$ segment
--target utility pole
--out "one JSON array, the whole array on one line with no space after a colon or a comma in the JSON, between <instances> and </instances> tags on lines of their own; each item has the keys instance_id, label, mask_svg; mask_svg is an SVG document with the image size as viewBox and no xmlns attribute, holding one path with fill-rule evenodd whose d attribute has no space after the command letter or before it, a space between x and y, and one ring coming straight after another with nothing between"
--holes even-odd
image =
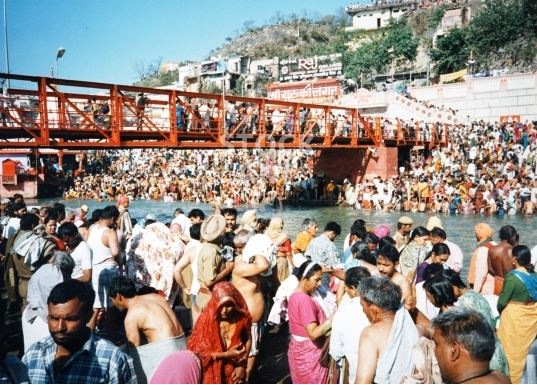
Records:
<instances>
[{"instance_id":1,"label":"utility pole","mask_svg":"<svg viewBox=\"0 0 537 385\"><path fill-rule=\"evenodd\" d=\"M3 0L3 10L4 32L4 36L5 54L6 68L7 74L10 74L9 56L8 39L7 15L7 0ZM8 77L7 82L7 87L10 88L10 80Z\"/></svg>"}]
</instances>

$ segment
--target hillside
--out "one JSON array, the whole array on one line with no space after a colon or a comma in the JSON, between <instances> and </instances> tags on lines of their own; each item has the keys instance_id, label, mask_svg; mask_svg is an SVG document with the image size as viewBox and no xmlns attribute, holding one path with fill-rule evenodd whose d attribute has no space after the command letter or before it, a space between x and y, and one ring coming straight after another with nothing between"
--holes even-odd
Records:
<instances>
[{"instance_id":1,"label":"hillside","mask_svg":"<svg viewBox=\"0 0 537 385\"><path fill-rule=\"evenodd\" d=\"M507 67L512 72L532 71L537 70L537 0L468 0L475 16L463 28L453 28L433 46L433 36L441 26L442 17L447 10L458 6L453 4L418 10L380 30L347 32L344 28L350 24L350 17L342 11L339 15L324 16L316 19L294 15L274 17L270 25L254 27L245 22L242 32L233 37L228 37L223 45L210 52L208 56L248 56L253 59L278 57L283 58L300 56L305 57L319 54L342 53L344 74L347 79L360 80L366 85L372 85L375 75L407 71L423 71L430 61L433 76L466 68L470 59L476 60L472 70L475 72ZM162 75L156 70L140 84L154 83L167 82L175 77Z\"/></svg>"}]
</instances>

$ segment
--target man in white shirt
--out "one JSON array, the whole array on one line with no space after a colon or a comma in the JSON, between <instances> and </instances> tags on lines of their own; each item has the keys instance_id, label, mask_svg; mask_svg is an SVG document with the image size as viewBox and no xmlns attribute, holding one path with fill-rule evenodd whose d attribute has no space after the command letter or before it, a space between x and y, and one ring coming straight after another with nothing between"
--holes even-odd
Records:
<instances>
[{"instance_id":1,"label":"man in white shirt","mask_svg":"<svg viewBox=\"0 0 537 385\"><path fill-rule=\"evenodd\" d=\"M88 244L83 240L78 231L78 228L72 222L67 222L58 227L58 236L66 245L66 249L75 262L75 266L71 275L72 280L73 278L85 283L90 283L92 276L92 251Z\"/></svg>"},{"instance_id":2,"label":"man in white shirt","mask_svg":"<svg viewBox=\"0 0 537 385\"><path fill-rule=\"evenodd\" d=\"M332 323L332 331L330 339L330 355L337 361L341 367L345 358L348 368L348 378L343 378L343 383L354 383L358 361L358 350L361 332L365 328L370 324L362 308L358 291L358 287L361 281L371 275L365 267L354 267L347 270L345 274L345 291L348 296L344 297L335 314Z\"/></svg>"}]
</instances>

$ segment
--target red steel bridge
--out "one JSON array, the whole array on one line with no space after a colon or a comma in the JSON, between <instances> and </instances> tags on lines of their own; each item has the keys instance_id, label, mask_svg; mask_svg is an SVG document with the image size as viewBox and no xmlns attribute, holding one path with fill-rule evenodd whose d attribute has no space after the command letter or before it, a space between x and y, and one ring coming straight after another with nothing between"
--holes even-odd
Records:
<instances>
[{"instance_id":1,"label":"red steel bridge","mask_svg":"<svg viewBox=\"0 0 537 385\"><path fill-rule=\"evenodd\" d=\"M426 130L418 126L409 127L401 122L388 129L382 126L380 118L372 119L363 117L356 108L224 95L188 92L173 90L0 73L0 79L9 79L12 86L5 95L0 95L0 148L42 148L65 149L142 148L212 149L223 148L265 148L355 149L367 147L437 146L447 144L449 125L433 124Z\"/></svg>"}]
</instances>

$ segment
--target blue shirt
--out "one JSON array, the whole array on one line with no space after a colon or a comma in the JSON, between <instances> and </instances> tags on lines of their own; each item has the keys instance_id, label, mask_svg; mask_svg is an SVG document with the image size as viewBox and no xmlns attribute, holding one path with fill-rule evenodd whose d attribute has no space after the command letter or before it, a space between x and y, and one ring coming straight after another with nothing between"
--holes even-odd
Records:
<instances>
[{"instance_id":1,"label":"blue shirt","mask_svg":"<svg viewBox=\"0 0 537 385\"><path fill-rule=\"evenodd\" d=\"M55 364L57 346L51 336L45 338L33 344L25 354L22 360L27 367L30 379L33 384L69 383L73 384L110 383L116 384L120 383L131 384L138 383L133 364L132 359L107 340L99 337L92 333L82 348L69 357L61 369L56 373Z\"/></svg>"}]
</instances>

